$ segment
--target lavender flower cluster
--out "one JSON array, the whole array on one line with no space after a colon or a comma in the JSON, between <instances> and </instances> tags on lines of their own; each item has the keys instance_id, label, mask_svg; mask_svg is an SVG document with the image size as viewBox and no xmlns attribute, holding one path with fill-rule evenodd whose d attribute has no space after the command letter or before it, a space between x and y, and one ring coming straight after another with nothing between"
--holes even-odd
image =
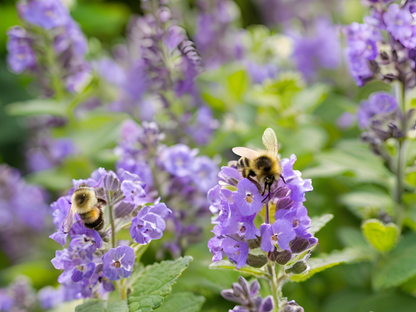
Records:
<instances>
[{"instance_id":1,"label":"lavender flower cluster","mask_svg":"<svg viewBox=\"0 0 416 312\"><path fill-rule=\"evenodd\" d=\"M132 273L135 260L135 250L141 245L145 245L156 239L160 239L166 227L166 219L172 211L157 199L151 202L146 200L145 182L136 174L120 169L116 173L100 168L92 173L91 177L85 180L73 180L74 188L70 190L67 196L61 197L51 205L53 212L53 221L58 231L49 236L64 247L68 234L71 239L68 247L57 251L52 263L57 270L64 270L57 280L61 284L62 300L66 301L80 298L99 297L105 298L114 288L112 281L118 280L129 277ZM108 208L105 213L109 219L104 230L99 232L85 227L79 215L75 215L76 221L71 228L69 234L63 232L63 222L71 207L71 196L75 188L80 185L86 185L96 189L100 196L106 199ZM115 233L130 226L131 241L117 241ZM109 235L111 239L111 249L109 244Z\"/></svg>"},{"instance_id":2,"label":"lavender flower cluster","mask_svg":"<svg viewBox=\"0 0 416 312\"><path fill-rule=\"evenodd\" d=\"M199 150L190 148L186 145L180 144L172 146L164 146L159 142L164 138L164 134L160 133L157 124L153 122L142 122L141 126L132 121L126 121L122 129L122 139L115 152L121 156L116 164L117 170L126 170L141 177L146 184L144 189L147 194L145 198L139 199L140 203L154 201L157 197L167 198L167 205L175 212L168 217L173 226L172 230L175 234L175 239L164 246L176 257L180 255L189 243L199 240L202 229L198 224L199 217L207 214L208 209L205 193L217 183L217 174L219 170L214 161L206 156L197 156ZM157 169L157 175L153 172Z\"/></svg>"},{"instance_id":3,"label":"lavender flower cluster","mask_svg":"<svg viewBox=\"0 0 416 312\"><path fill-rule=\"evenodd\" d=\"M43 189L37 186L27 184L21 177L20 172L16 169L2 163L0 166L0 240L1 248L13 261L17 261L20 257L24 255L25 250L30 249L33 243L33 234L39 232L44 229L48 217L47 194Z\"/></svg>"},{"instance_id":4,"label":"lavender flower cluster","mask_svg":"<svg viewBox=\"0 0 416 312\"><path fill-rule=\"evenodd\" d=\"M38 77L39 82L43 88L45 95L49 96L54 93L63 92L58 85L63 81L67 90L71 92L80 91L91 78L90 67L84 58L87 51L87 42L78 25L71 17L67 9L60 0L29 0L18 3L18 12L24 26L14 26L8 32L9 40L7 44L8 56L8 63L11 69L18 74L28 70Z\"/></svg>"},{"instance_id":5,"label":"lavender flower cluster","mask_svg":"<svg viewBox=\"0 0 416 312\"><path fill-rule=\"evenodd\" d=\"M213 220L214 227L213 232L215 237L211 238L208 244L210 251L213 255L213 261L222 260L224 253L231 262L235 263L237 269L247 264L256 267L263 267L270 260L284 266L296 255L315 245L318 241L309 231L311 221L303 204L305 200L305 193L313 190L310 179L303 180L299 171L292 169L297 157L293 154L290 159L281 159L282 172L285 182L281 179L275 184L270 195L270 199L263 204L265 196L261 195L256 185L248 179L244 179L239 171L232 167L223 167L219 175L220 181L218 185L209 190L208 197L211 212L218 217ZM257 227L255 223L255 217L263 212L266 221ZM256 255L251 255L249 250L259 248L266 254ZM275 213L269 217L269 210Z\"/></svg>"},{"instance_id":6,"label":"lavender flower cluster","mask_svg":"<svg viewBox=\"0 0 416 312\"><path fill-rule=\"evenodd\" d=\"M416 65L415 61L416 49L416 31L415 20L413 15L416 11L414 1L405 1L403 5L379 0L381 1L366 1L370 8L370 15L365 17L363 24L353 23L343 29L346 38L348 47L346 52L347 54L350 71L358 86L362 86L367 82L373 79L380 79L387 82L398 80L402 82L406 88L411 88L415 86L416 82L415 71Z\"/></svg>"}]
</instances>

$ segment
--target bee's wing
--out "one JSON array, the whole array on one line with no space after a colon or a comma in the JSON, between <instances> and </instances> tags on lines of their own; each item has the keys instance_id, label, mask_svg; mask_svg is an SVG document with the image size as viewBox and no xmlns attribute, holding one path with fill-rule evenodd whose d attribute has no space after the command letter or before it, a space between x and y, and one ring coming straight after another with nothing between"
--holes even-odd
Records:
<instances>
[{"instance_id":1,"label":"bee's wing","mask_svg":"<svg viewBox=\"0 0 416 312\"><path fill-rule=\"evenodd\" d=\"M264 145L267 150L277 156L278 154L278 143L276 135L273 129L269 128L267 128L264 132L262 139Z\"/></svg>"},{"instance_id":2,"label":"bee's wing","mask_svg":"<svg viewBox=\"0 0 416 312\"><path fill-rule=\"evenodd\" d=\"M74 222L75 209L74 209L72 205L71 204L71 208L65 218L63 224L63 230L65 234L69 232Z\"/></svg>"},{"instance_id":3,"label":"bee's wing","mask_svg":"<svg viewBox=\"0 0 416 312\"><path fill-rule=\"evenodd\" d=\"M235 154L249 159L253 159L257 157L259 153L251 149L243 147L236 147L232 149L232 150Z\"/></svg>"}]
</instances>

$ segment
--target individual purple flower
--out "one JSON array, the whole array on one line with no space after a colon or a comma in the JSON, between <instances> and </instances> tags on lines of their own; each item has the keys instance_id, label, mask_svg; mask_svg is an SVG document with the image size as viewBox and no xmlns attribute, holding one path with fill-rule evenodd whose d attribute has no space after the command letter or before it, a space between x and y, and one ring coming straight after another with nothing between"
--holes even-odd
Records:
<instances>
[{"instance_id":1,"label":"individual purple flower","mask_svg":"<svg viewBox=\"0 0 416 312\"><path fill-rule=\"evenodd\" d=\"M104 276L110 280L118 280L122 278L126 278L130 276L132 272L135 259L134 251L131 247L127 246L120 246L115 249L111 249L103 255L103 272Z\"/></svg>"},{"instance_id":2,"label":"individual purple flower","mask_svg":"<svg viewBox=\"0 0 416 312\"><path fill-rule=\"evenodd\" d=\"M251 182L251 181L247 179L243 179L238 183L237 188L237 192L232 194L232 196L238 207L242 216L250 216L255 214L261 210L263 206L262 202L263 198L260 194L255 184Z\"/></svg>"},{"instance_id":3,"label":"individual purple flower","mask_svg":"<svg viewBox=\"0 0 416 312\"><path fill-rule=\"evenodd\" d=\"M393 113L397 110L398 106L395 98L391 95L387 93L383 92L376 92L371 94L368 101L363 101L360 108L357 113L357 118L359 126L363 129L368 127L370 123L371 118L377 115L383 115Z\"/></svg>"},{"instance_id":4,"label":"individual purple flower","mask_svg":"<svg viewBox=\"0 0 416 312\"><path fill-rule=\"evenodd\" d=\"M46 29L50 29L55 27L62 26L66 25L70 19L69 14L67 10L64 6L60 0L28 0L27 2L18 4L18 8L19 14L28 22Z\"/></svg>"},{"instance_id":5,"label":"individual purple flower","mask_svg":"<svg viewBox=\"0 0 416 312\"><path fill-rule=\"evenodd\" d=\"M274 221L273 225L267 224L263 224L260 228L260 232L262 237L261 244L261 249L265 252L272 252L276 243L283 250L289 249L289 243L297 236L291 224L288 220L281 219Z\"/></svg>"},{"instance_id":6,"label":"individual purple flower","mask_svg":"<svg viewBox=\"0 0 416 312\"><path fill-rule=\"evenodd\" d=\"M161 238L166 227L166 223L165 220L171 211L164 203L159 203L154 206L146 206L142 207L138 214L132 221L130 232L131 236L137 243L142 244L148 244L152 240Z\"/></svg>"},{"instance_id":7,"label":"individual purple flower","mask_svg":"<svg viewBox=\"0 0 416 312\"><path fill-rule=\"evenodd\" d=\"M7 59L8 64L13 71L18 74L22 73L24 70L35 67L36 62L35 55L30 44L31 40L27 32L22 27L18 26L14 26L8 30L7 34L9 37L7 44L7 49L9 53Z\"/></svg>"},{"instance_id":8,"label":"individual purple flower","mask_svg":"<svg viewBox=\"0 0 416 312\"><path fill-rule=\"evenodd\" d=\"M192 165L194 156L199 152L196 149L192 150L187 146L182 144L178 144L171 147L166 147L161 153L160 157L160 161L163 165L165 170L175 176L180 177L184 177L192 174Z\"/></svg>"},{"instance_id":9,"label":"individual purple flower","mask_svg":"<svg viewBox=\"0 0 416 312\"><path fill-rule=\"evenodd\" d=\"M146 193L144 189L146 186L136 174L132 174L127 171L123 171L121 175L121 179L122 181L121 186L121 190L125 198L122 200L131 204L140 205L141 203L141 198L145 197Z\"/></svg>"},{"instance_id":10,"label":"individual purple flower","mask_svg":"<svg viewBox=\"0 0 416 312\"><path fill-rule=\"evenodd\" d=\"M238 240L229 237L225 237L223 241L221 246L223 251L226 255L228 259L232 262L236 264L236 268L238 269L245 265L249 251L248 245L247 242Z\"/></svg>"},{"instance_id":11,"label":"individual purple flower","mask_svg":"<svg viewBox=\"0 0 416 312\"><path fill-rule=\"evenodd\" d=\"M91 262L85 265L79 265L73 270L71 278L74 282L78 282L84 279L85 278L90 278L94 272L95 270L95 263L93 262Z\"/></svg>"},{"instance_id":12,"label":"individual purple flower","mask_svg":"<svg viewBox=\"0 0 416 312\"><path fill-rule=\"evenodd\" d=\"M297 159L293 153L289 159L285 158L281 160L282 174L286 182L286 186L291 190L290 196L292 200L297 201L305 201L305 193L313 190L312 184L310 179L302 179L300 171L296 170L293 170L293 166Z\"/></svg>"},{"instance_id":13,"label":"individual purple flower","mask_svg":"<svg viewBox=\"0 0 416 312\"><path fill-rule=\"evenodd\" d=\"M199 108L196 114L195 124L188 127L187 132L191 134L196 143L202 145L206 145L209 141L214 130L218 128L219 124L218 120L214 119L212 115L212 110L208 107L204 106Z\"/></svg>"}]
</instances>

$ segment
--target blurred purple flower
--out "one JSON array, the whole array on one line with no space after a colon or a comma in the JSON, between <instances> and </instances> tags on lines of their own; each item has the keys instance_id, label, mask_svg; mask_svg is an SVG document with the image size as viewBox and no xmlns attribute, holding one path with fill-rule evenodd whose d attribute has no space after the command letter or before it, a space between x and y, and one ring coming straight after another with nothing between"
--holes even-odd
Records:
<instances>
[{"instance_id":1,"label":"blurred purple flower","mask_svg":"<svg viewBox=\"0 0 416 312\"><path fill-rule=\"evenodd\" d=\"M275 78L278 72L278 68L273 64L265 64L261 65L254 62L248 61L247 60L246 66L247 70L251 77L254 83L261 84L264 80L269 79Z\"/></svg>"},{"instance_id":2,"label":"blurred purple flower","mask_svg":"<svg viewBox=\"0 0 416 312\"><path fill-rule=\"evenodd\" d=\"M395 39L400 41L405 47L410 48L416 48L416 29L414 25L413 26L414 21L412 15L409 10L405 8L401 9L399 5L394 3L389 6L387 12L384 13L383 18L386 25L387 30Z\"/></svg>"},{"instance_id":3,"label":"blurred purple flower","mask_svg":"<svg viewBox=\"0 0 416 312\"><path fill-rule=\"evenodd\" d=\"M337 120L337 126L342 129L346 129L350 128L356 119L354 114L353 114L349 112L344 112Z\"/></svg>"},{"instance_id":4,"label":"blurred purple flower","mask_svg":"<svg viewBox=\"0 0 416 312\"><path fill-rule=\"evenodd\" d=\"M31 40L27 32L22 27L18 26L14 26L7 31L7 35L10 37L7 43L7 49L9 53L7 59L8 64L13 71L18 74L22 73L26 69L35 67L36 62L35 55L32 49L31 44Z\"/></svg>"},{"instance_id":5,"label":"blurred purple flower","mask_svg":"<svg viewBox=\"0 0 416 312\"><path fill-rule=\"evenodd\" d=\"M50 29L55 27L62 26L66 25L70 20L69 13L60 0L29 0L25 3L19 3L18 8L19 14L28 22L46 29Z\"/></svg>"},{"instance_id":6,"label":"blurred purple flower","mask_svg":"<svg viewBox=\"0 0 416 312\"><path fill-rule=\"evenodd\" d=\"M363 129L368 127L370 123L371 117L378 115L394 113L398 107L397 103L394 97L388 93L382 92L376 92L371 94L368 101L363 101L360 108L357 113L357 117L359 126Z\"/></svg>"},{"instance_id":7,"label":"blurred purple flower","mask_svg":"<svg viewBox=\"0 0 416 312\"><path fill-rule=\"evenodd\" d=\"M333 69L337 67L340 62L340 55L341 57L340 46L338 36L338 32L336 28L329 19L322 17L315 21L314 27L314 34L303 36L293 36L294 44L292 57L296 64L299 71L301 71L305 79L309 80L316 76L318 69L321 68ZM308 28L309 32L312 28Z\"/></svg>"},{"instance_id":8,"label":"blurred purple flower","mask_svg":"<svg viewBox=\"0 0 416 312\"><path fill-rule=\"evenodd\" d=\"M39 303L42 308L43 309L48 310L53 308L61 304L64 300L63 295L64 295L63 290L61 287L57 289L51 286L47 286L45 287L44 287L38 291L37 296Z\"/></svg>"},{"instance_id":9,"label":"blurred purple flower","mask_svg":"<svg viewBox=\"0 0 416 312\"><path fill-rule=\"evenodd\" d=\"M182 177L189 176L192 172L192 165L194 156L199 152L194 149L192 150L187 146L183 144L178 144L171 147L167 147L161 152L160 157L160 161L163 165L165 170L171 174L178 177Z\"/></svg>"}]
</instances>

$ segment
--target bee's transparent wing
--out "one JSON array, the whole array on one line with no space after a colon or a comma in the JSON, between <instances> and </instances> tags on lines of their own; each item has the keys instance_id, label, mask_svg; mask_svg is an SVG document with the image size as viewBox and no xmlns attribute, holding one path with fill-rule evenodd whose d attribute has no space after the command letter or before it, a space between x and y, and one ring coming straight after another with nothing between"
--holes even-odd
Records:
<instances>
[{"instance_id":1,"label":"bee's transparent wing","mask_svg":"<svg viewBox=\"0 0 416 312\"><path fill-rule=\"evenodd\" d=\"M63 230L65 234L69 232L74 222L75 209L72 208L72 205L71 208L65 218L63 224Z\"/></svg>"},{"instance_id":2,"label":"bee's transparent wing","mask_svg":"<svg viewBox=\"0 0 416 312\"><path fill-rule=\"evenodd\" d=\"M231 150L235 153L235 154L249 159L253 159L257 157L258 155L259 154L255 151L251 149L243 147L236 147Z\"/></svg>"},{"instance_id":3,"label":"bee's transparent wing","mask_svg":"<svg viewBox=\"0 0 416 312\"><path fill-rule=\"evenodd\" d=\"M276 135L273 129L269 128L267 128L264 132L262 139L264 145L267 150L277 156L278 154L278 143Z\"/></svg>"}]
</instances>

